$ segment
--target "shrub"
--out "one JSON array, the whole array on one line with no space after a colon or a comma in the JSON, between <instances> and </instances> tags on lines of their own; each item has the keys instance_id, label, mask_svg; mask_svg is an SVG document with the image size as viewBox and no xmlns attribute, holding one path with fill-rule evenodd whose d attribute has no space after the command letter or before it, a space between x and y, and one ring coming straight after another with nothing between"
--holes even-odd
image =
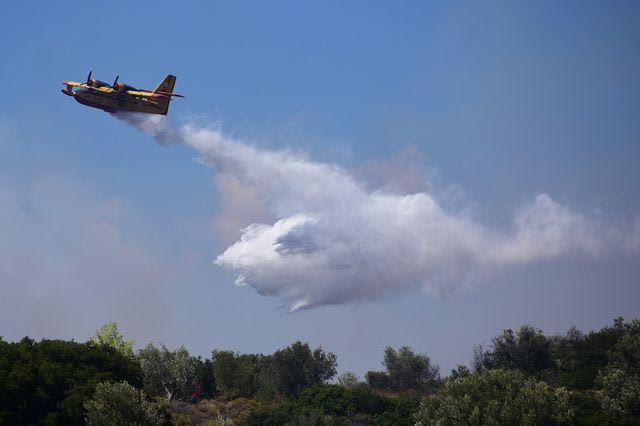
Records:
<instances>
[{"instance_id":1,"label":"shrub","mask_svg":"<svg viewBox=\"0 0 640 426\"><path fill-rule=\"evenodd\" d=\"M87 426L102 426L131 424L142 425L161 425L165 423L165 418L161 413L158 406L151 402L147 401L144 392L135 388L125 381L117 383L104 382L98 384L93 398L84 405L86 411L85 418Z\"/></svg>"},{"instance_id":2,"label":"shrub","mask_svg":"<svg viewBox=\"0 0 640 426\"><path fill-rule=\"evenodd\" d=\"M447 381L443 389L436 394L422 402L416 417L417 424L422 425L495 424L560 424L571 420L573 413L569 406L569 392L563 388L553 389L544 382L526 378L519 370L485 370L466 376L461 376Z\"/></svg>"},{"instance_id":3,"label":"shrub","mask_svg":"<svg viewBox=\"0 0 640 426\"><path fill-rule=\"evenodd\" d=\"M142 373L139 364L128 356L124 356L111 346L55 340L44 340L37 342L25 337L20 342L10 343L0 340L0 424L63 424L67 425L82 424L84 417L84 403L91 398L97 383L105 381L126 381L134 385L140 385Z\"/></svg>"}]
</instances>

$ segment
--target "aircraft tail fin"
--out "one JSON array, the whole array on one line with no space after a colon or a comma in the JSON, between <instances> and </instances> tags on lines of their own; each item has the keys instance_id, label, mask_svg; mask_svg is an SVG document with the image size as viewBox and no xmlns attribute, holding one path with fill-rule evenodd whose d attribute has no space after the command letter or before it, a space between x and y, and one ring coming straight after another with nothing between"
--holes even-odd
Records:
<instances>
[{"instance_id":1,"label":"aircraft tail fin","mask_svg":"<svg viewBox=\"0 0 640 426\"><path fill-rule=\"evenodd\" d=\"M176 79L176 77L172 75L167 75L153 91L153 93L161 92L172 93L175 85Z\"/></svg>"},{"instance_id":2,"label":"aircraft tail fin","mask_svg":"<svg viewBox=\"0 0 640 426\"><path fill-rule=\"evenodd\" d=\"M176 76L172 75L167 75L153 91L153 93L172 93L175 85L176 80ZM164 110L163 114L165 115L167 114L170 101L170 97L165 99L159 99L158 102L161 106L164 106Z\"/></svg>"}]
</instances>

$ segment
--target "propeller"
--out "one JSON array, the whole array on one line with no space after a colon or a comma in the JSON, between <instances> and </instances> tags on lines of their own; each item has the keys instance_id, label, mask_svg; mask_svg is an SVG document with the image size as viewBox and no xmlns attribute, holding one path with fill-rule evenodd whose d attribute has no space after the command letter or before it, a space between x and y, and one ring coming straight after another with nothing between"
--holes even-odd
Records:
<instances>
[{"instance_id":1,"label":"propeller","mask_svg":"<svg viewBox=\"0 0 640 426\"><path fill-rule=\"evenodd\" d=\"M87 85L91 85L91 81L92 71L90 71L87 77Z\"/></svg>"},{"instance_id":2,"label":"propeller","mask_svg":"<svg viewBox=\"0 0 640 426\"><path fill-rule=\"evenodd\" d=\"M113 88L117 88L117 83L119 78L119 74L115 79L112 86Z\"/></svg>"}]
</instances>

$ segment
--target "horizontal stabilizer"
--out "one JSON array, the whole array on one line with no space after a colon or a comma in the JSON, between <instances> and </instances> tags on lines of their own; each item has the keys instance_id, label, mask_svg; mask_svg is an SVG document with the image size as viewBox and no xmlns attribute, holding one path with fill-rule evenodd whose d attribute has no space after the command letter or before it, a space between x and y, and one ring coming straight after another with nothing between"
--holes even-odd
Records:
<instances>
[{"instance_id":1,"label":"horizontal stabilizer","mask_svg":"<svg viewBox=\"0 0 640 426\"><path fill-rule=\"evenodd\" d=\"M183 98L186 97L180 94L168 92L158 91L154 93L156 93L168 96L174 96Z\"/></svg>"}]
</instances>

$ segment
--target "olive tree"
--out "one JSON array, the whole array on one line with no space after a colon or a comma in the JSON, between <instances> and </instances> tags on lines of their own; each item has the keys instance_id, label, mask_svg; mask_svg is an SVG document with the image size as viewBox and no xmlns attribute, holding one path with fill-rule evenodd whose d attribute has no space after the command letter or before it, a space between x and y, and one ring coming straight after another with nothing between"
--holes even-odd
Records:
<instances>
[{"instance_id":1,"label":"olive tree","mask_svg":"<svg viewBox=\"0 0 640 426\"><path fill-rule=\"evenodd\" d=\"M426 391L431 389L439 380L439 367L431 362L430 358L427 355L414 353L410 346L402 346L397 351L391 347L387 347L384 352L384 358L383 365L386 367L389 380L389 388L396 390L410 390Z\"/></svg>"},{"instance_id":2,"label":"olive tree","mask_svg":"<svg viewBox=\"0 0 640 426\"><path fill-rule=\"evenodd\" d=\"M523 373L517 370L484 370L468 375L459 375L455 378L448 379L441 390L429 398L422 401L415 417L416 425L496 425L507 424L544 425L563 424L571 421L573 414L569 404L569 392L564 388L553 388L541 381L526 377Z\"/></svg>"},{"instance_id":3,"label":"olive tree","mask_svg":"<svg viewBox=\"0 0 640 426\"><path fill-rule=\"evenodd\" d=\"M104 344L108 345L114 348L119 352L126 356L133 357L133 348L134 340L124 340L124 337L119 333L117 323L112 321L102 325L90 339L89 342L99 345Z\"/></svg>"},{"instance_id":4,"label":"olive tree","mask_svg":"<svg viewBox=\"0 0 640 426\"><path fill-rule=\"evenodd\" d=\"M640 320L635 320L630 323L623 324L624 332L609 355L609 362L604 370L599 373L597 380L598 390L596 395L604 410L614 416L630 416L640 419Z\"/></svg>"},{"instance_id":5,"label":"olive tree","mask_svg":"<svg viewBox=\"0 0 640 426\"><path fill-rule=\"evenodd\" d=\"M212 352L212 369L216 387L222 396L231 399L242 397L254 397L259 390L262 366L266 364L265 356L256 354L239 354L232 351L216 351Z\"/></svg>"},{"instance_id":6,"label":"olive tree","mask_svg":"<svg viewBox=\"0 0 640 426\"><path fill-rule=\"evenodd\" d=\"M276 351L272 356L273 369L278 389L278 392L289 398L297 398L304 389L310 386L321 384L333 378L336 374L337 356L330 352L326 352L319 347L312 351L308 343L303 343L298 341L286 348Z\"/></svg>"},{"instance_id":7,"label":"olive tree","mask_svg":"<svg viewBox=\"0 0 640 426\"><path fill-rule=\"evenodd\" d=\"M509 329L503 331L502 335L492 339L491 350L485 353L484 360L484 367L489 368L517 369L530 374L535 374L552 366L551 340L543 334L541 330L535 328L529 325L524 325L515 333Z\"/></svg>"},{"instance_id":8,"label":"olive tree","mask_svg":"<svg viewBox=\"0 0 640 426\"><path fill-rule=\"evenodd\" d=\"M354 388L360 384L360 380L358 376L354 373L350 371L347 371L339 376L337 380L338 384L339 385L348 389Z\"/></svg>"},{"instance_id":9,"label":"olive tree","mask_svg":"<svg viewBox=\"0 0 640 426\"><path fill-rule=\"evenodd\" d=\"M168 350L162 343L158 348L150 342L146 347L138 351L137 356L144 374L144 384L146 391L153 395L164 395L169 399L183 398L188 396L193 389L194 382L196 379L197 363L197 359L190 356L186 348L182 346L172 351Z\"/></svg>"},{"instance_id":10,"label":"olive tree","mask_svg":"<svg viewBox=\"0 0 640 426\"><path fill-rule=\"evenodd\" d=\"M147 400L144 392L135 388L125 381L117 383L105 382L97 384L93 398L85 403L85 421L88 426L99 426L122 425L165 425L165 419L157 405Z\"/></svg>"}]
</instances>

